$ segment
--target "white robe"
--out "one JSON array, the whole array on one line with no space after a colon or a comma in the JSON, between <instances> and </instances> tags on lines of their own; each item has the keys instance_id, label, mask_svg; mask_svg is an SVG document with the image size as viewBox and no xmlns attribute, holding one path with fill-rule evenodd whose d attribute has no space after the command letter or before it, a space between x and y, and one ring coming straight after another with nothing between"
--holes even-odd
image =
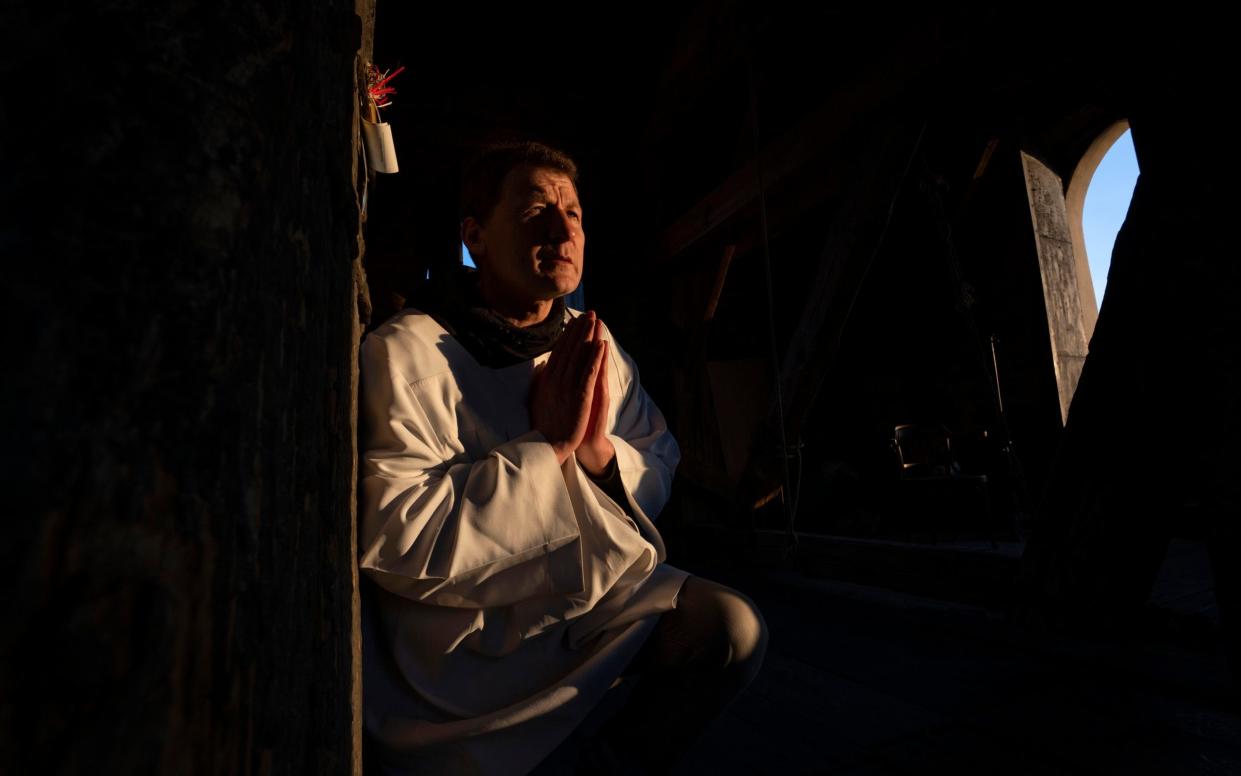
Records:
<instances>
[{"instance_id":1,"label":"white robe","mask_svg":"<svg viewBox=\"0 0 1241 776\"><path fill-rule=\"evenodd\" d=\"M665 548L653 521L667 501L680 452L661 413L639 383L637 366L603 327L609 346L610 433L631 517L588 477L573 455L561 466L543 434L530 428L526 402L534 369L551 353L501 369L485 368L431 316L408 309L372 332L363 343L361 371L362 456L360 490L361 568L378 586L376 605L364 607L364 702L366 727L389 761L401 761L400 773L523 773L534 767L585 718L649 636L659 613L672 609L687 573L665 564Z\"/></svg>"}]
</instances>

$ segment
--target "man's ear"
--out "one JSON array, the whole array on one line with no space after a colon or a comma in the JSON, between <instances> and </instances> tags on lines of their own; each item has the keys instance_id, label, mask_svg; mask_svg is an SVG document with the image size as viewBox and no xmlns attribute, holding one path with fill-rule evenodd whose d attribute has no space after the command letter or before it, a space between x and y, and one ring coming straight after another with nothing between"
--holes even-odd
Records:
<instances>
[{"instance_id":1,"label":"man's ear","mask_svg":"<svg viewBox=\"0 0 1241 776\"><path fill-rule=\"evenodd\" d=\"M471 254L476 260L485 256L486 251L485 230L481 223L472 216L467 216L463 221L461 227L461 239Z\"/></svg>"}]
</instances>

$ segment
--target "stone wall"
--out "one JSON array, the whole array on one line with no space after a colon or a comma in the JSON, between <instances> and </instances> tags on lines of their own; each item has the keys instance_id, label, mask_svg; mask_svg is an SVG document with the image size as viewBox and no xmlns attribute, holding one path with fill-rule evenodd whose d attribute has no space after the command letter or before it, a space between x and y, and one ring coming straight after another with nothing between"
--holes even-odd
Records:
<instances>
[{"instance_id":1,"label":"stone wall","mask_svg":"<svg viewBox=\"0 0 1241 776\"><path fill-rule=\"evenodd\" d=\"M330 3L94 4L75 8L16 11L3 27L0 78L19 102L6 112L0 240L12 270L5 275L4 492L10 497L3 559L4 630L0 631L0 771L8 773L340 773L358 769L354 535L354 401L359 243L356 65L374 3Z\"/></svg>"}]
</instances>

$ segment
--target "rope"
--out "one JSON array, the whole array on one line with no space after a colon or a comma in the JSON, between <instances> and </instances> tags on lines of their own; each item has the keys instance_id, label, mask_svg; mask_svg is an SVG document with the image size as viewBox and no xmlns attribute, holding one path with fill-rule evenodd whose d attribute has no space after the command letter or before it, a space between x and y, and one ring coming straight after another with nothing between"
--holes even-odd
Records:
<instances>
[{"instance_id":1,"label":"rope","mask_svg":"<svg viewBox=\"0 0 1241 776\"><path fill-rule=\"evenodd\" d=\"M760 139L758 95L757 81L752 56L747 59L747 70L759 201L761 237L763 248L768 333L777 403L778 427L780 438L784 496L781 501L785 514L787 536L791 546L795 546L798 540L795 529L796 496L793 495L788 458L789 448L786 433L784 413L784 404L778 359L777 335L774 318L774 296L771 267L771 256L764 179L764 171ZM800 444L798 450L800 473ZM800 491L800 474L798 487Z\"/></svg>"}]
</instances>

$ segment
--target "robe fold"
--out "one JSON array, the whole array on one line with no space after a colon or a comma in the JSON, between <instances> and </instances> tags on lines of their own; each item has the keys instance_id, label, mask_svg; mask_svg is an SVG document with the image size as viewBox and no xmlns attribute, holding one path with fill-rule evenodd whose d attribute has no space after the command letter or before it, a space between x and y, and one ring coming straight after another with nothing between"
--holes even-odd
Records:
<instances>
[{"instance_id":1,"label":"robe fold","mask_svg":"<svg viewBox=\"0 0 1241 776\"><path fill-rule=\"evenodd\" d=\"M616 477L595 481L572 456L561 465L543 434L530 428L527 401L534 371L551 353L501 369L485 368L431 316L410 308L372 332L363 343L361 363L360 568L377 585L363 606L365 724L392 773L523 773L534 767L588 715L640 648L661 612L672 609L687 573L665 564L665 548L653 521L667 502L680 453L661 413L639 383L637 367L604 326L609 345L609 438L616 450Z\"/></svg>"}]
</instances>

